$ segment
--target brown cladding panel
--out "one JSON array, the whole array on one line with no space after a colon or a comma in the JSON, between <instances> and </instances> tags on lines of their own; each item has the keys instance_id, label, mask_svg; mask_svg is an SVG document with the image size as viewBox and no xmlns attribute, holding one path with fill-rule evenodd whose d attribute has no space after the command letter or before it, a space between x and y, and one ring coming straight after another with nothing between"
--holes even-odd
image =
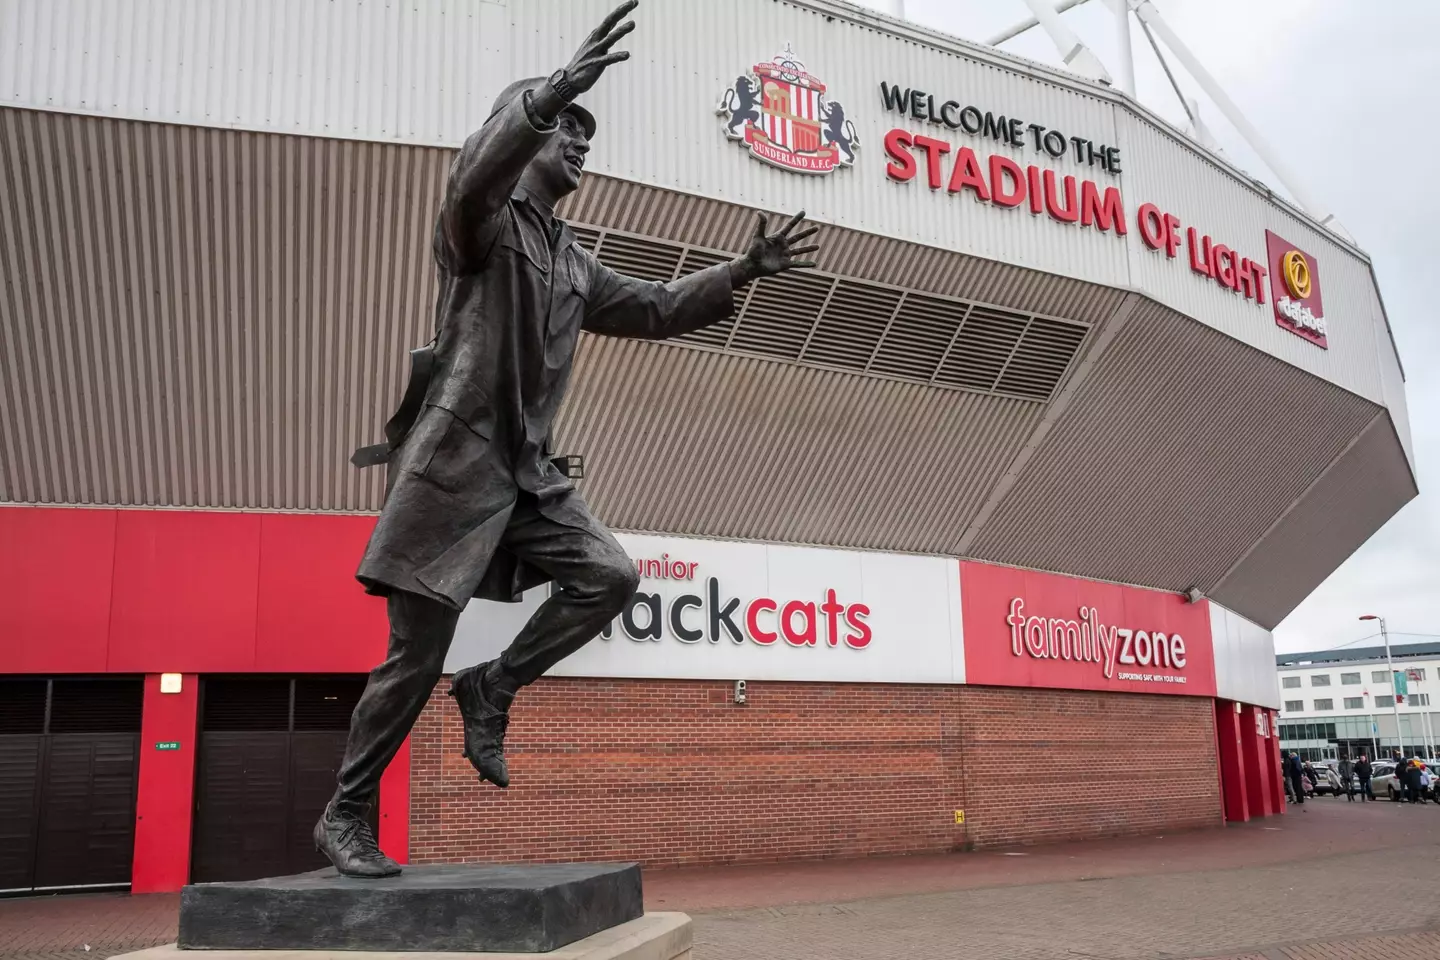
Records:
<instances>
[{"instance_id":1,"label":"brown cladding panel","mask_svg":"<svg viewBox=\"0 0 1440 960\"><path fill-rule=\"evenodd\" d=\"M1395 510L1415 497L1418 492L1388 413L1378 413L1374 421L1322 476L1231 571L1212 592L1213 599L1266 628L1273 628L1310 593L1314 585L1324 580L1386 522Z\"/></svg>"},{"instance_id":2,"label":"brown cladding panel","mask_svg":"<svg viewBox=\"0 0 1440 960\"><path fill-rule=\"evenodd\" d=\"M602 518L625 529L943 553L960 535L1039 418L1041 406L1024 401L801 367L757 358L742 358L643 342L593 338L582 346L568 404L557 426L558 450L584 452L589 476L581 488Z\"/></svg>"},{"instance_id":3,"label":"brown cladding panel","mask_svg":"<svg viewBox=\"0 0 1440 960\"><path fill-rule=\"evenodd\" d=\"M993 514L962 552L976 559L1182 591L1194 585L1207 592L1370 421L1379 409L1368 401L1154 304L1146 304L1124 325ZM1381 511L1389 515L1400 503L1384 496Z\"/></svg>"},{"instance_id":4,"label":"brown cladding panel","mask_svg":"<svg viewBox=\"0 0 1440 960\"><path fill-rule=\"evenodd\" d=\"M0 272L13 279L0 297L0 464L0 501L344 510L375 509L384 477L350 469L345 460L356 445L373 440L399 387L404 353L428 337L435 293L429 251L431 217L450 156L445 150L269 135L0 109Z\"/></svg>"}]
</instances>

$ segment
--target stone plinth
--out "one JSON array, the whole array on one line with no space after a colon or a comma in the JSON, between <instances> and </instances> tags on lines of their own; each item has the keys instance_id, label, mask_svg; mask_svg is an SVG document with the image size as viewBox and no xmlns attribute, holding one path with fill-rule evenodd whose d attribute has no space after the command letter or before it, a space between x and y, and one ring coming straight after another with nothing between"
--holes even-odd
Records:
<instances>
[{"instance_id":1,"label":"stone plinth","mask_svg":"<svg viewBox=\"0 0 1440 960\"><path fill-rule=\"evenodd\" d=\"M551 865L444 865L409 867L399 876L376 880L343 878L330 868L306 874L253 881L188 885L182 892L178 947L183 950L266 951L351 951L429 953L547 953L643 916L640 869L635 864L555 864Z\"/></svg>"},{"instance_id":2,"label":"stone plinth","mask_svg":"<svg viewBox=\"0 0 1440 960\"><path fill-rule=\"evenodd\" d=\"M408 952L322 951L206 951L203 960L541 960L692 960L692 937L690 917L680 913L654 913L606 930L548 953L426 953ZM182 952L173 944L124 955L114 960L194 960L196 953Z\"/></svg>"}]
</instances>

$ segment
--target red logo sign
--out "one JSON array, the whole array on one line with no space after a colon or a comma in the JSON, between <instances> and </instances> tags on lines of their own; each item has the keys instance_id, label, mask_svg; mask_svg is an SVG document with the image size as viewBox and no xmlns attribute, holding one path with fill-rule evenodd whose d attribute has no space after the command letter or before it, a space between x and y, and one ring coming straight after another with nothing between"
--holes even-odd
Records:
<instances>
[{"instance_id":1,"label":"red logo sign","mask_svg":"<svg viewBox=\"0 0 1440 960\"><path fill-rule=\"evenodd\" d=\"M752 74L739 76L732 87L726 90L716 110L723 117L726 137L746 144L754 158L801 173L828 174L838 166L850 166L859 143L853 124L847 120L840 104L827 98L825 85L807 70L787 45L772 61L754 65Z\"/></svg>"},{"instance_id":2,"label":"red logo sign","mask_svg":"<svg viewBox=\"0 0 1440 960\"><path fill-rule=\"evenodd\" d=\"M1210 696L1215 694L1214 662L1207 603L1190 604L1180 595L962 561L961 570L966 682L976 684Z\"/></svg>"},{"instance_id":3,"label":"red logo sign","mask_svg":"<svg viewBox=\"0 0 1440 960\"><path fill-rule=\"evenodd\" d=\"M1273 302L1277 325L1323 348L1328 349L1327 326L1323 311L1319 273L1315 258L1267 229L1266 236Z\"/></svg>"}]
</instances>

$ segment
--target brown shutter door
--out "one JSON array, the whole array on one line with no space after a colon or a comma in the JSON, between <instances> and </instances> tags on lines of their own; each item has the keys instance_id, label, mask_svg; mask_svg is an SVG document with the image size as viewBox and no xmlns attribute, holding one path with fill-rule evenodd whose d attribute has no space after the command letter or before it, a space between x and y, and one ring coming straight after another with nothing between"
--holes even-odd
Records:
<instances>
[{"instance_id":1,"label":"brown shutter door","mask_svg":"<svg viewBox=\"0 0 1440 960\"><path fill-rule=\"evenodd\" d=\"M139 678L67 678L0 681L0 838L0 890L128 885L131 877L143 683Z\"/></svg>"},{"instance_id":2,"label":"brown shutter door","mask_svg":"<svg viewBox=\"0 0 1440 960\"><path fill-rule=\"evenodd\" d=\"M311 831L335 789L336 774L343 755L350 716L365 684L364 677L209 677L203 687L192 869L192 882L247 880L305 872L329 865L314 849Z\"/></svg>"},{"instance_id":3,"label":"brown shutter door","mask_svg":"<svg viewBox=\"0 0 1440 960\"><path fill-rule=\"evenodd\" d=\"M36 837L38 832L40 803L39 792L47 687L44 679L0 679L0 891L27 890L32 887Z\"/></svg>"},{"instance_id":4,"label":"brown shutter door","mask_svg":"<svg viewBox=\"0 0 1440 960\"><path fill-rule=\"evenodd\" d=\"M289 789L289 678L215 678L206 680L202 693L201 726L197 768L196 805L191 882L256 879L287 874L287 816Z\"/></svg>"}]
</instances>

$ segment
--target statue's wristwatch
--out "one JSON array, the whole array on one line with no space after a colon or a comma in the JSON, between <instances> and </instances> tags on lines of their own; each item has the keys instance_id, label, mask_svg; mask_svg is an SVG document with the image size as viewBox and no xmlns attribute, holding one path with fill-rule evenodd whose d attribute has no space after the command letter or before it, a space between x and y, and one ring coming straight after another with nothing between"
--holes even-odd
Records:
<instances>
[{"instance_id":1,"label":"statue's wristwatch","mask_svg":"<svg viewBox=\"0 0 1440 960\"><path fill-rule=\"evenodd\" d=\"M560 69L550 76L549 82L557 95L567 103L572 103L577 94L564 69Z\"/></svg>"}]
</instances>

